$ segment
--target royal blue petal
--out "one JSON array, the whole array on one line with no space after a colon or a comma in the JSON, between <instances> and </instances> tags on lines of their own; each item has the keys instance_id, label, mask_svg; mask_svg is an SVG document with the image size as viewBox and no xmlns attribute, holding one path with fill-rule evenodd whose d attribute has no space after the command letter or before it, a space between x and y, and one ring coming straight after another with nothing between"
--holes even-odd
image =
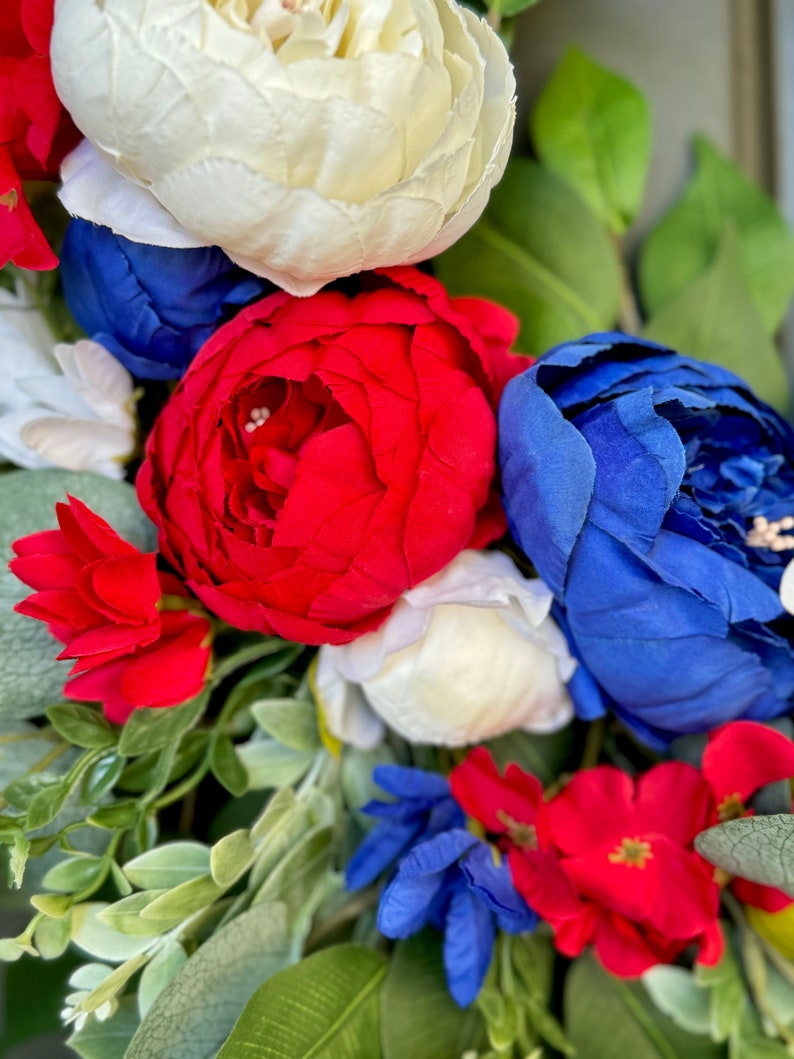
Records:
<instances>
[{"instance_id":1,"label":"royal blue petal","mask_svg":"<svg viewBox=\"0 0 794 1059\"><path fill-rule=\"evenodd\" d=\"M454 892L448 908L444 933L443 958L448 987L453 998L460 1007L467 1007L475 1000L482 986L491 961L495 936L495 925L490 911L471 890L462 884Z\"/></svg>"}]
</instances>

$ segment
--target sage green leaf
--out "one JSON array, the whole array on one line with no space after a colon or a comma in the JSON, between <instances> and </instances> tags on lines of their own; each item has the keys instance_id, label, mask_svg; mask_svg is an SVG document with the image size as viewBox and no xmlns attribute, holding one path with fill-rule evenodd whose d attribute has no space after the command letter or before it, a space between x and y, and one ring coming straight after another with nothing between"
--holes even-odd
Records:
<instances>
[{"instance_id":1,"label":"sage green leaf","mask_svg":"<svg viewBox=\"0 0 794 1059\"><path fill-rule=\"evenodd\" d=\"M59 734L75 746L89 749L109 746L115 742L115 737L108 723L97 707L73 703L65 703L49 707L46 711L47 718Z\"/></svg>"},{"instance_id":2,"label":"sage green leaf","mask_svg":"<svg viewBox=\"0 0 794 1059\"><path fill-rule=\"evenodd\" d=\"M187 955L181 944L172 938L165 938L160 947L144 969L137 990L138 1007L140 1016L144 1018L159 995L186 963Z\"/></svg>"},{"instance_id":3,"label":"sage green leaf","mask_svg":"<svg viewBox=\"0 0 794 1059\"><path fill-rule=\"evenodd\" d=\"M80 1008L85 1011L97 1011L102 1005L116 996L133 976L147 963L149 958L146 953L140 953L132 957L116 968L80 1002Z\"/></svg>"},{"instance_id":4,"label":"sage green leaf","mask_svg":"<svg viewBox=\"0 0 794 1059\"><path fill-rule=\"evenodd\" d=\"M26 812L37 795L46 790L62 789L63 782L62 778L50 773L40 772L33 772L17 779L7 786L3 792L4 800L14 808Z\"/></svg>"},{"instance_id":5,"label":"sage green leaf","mask_svg":"<svg viewBox=\"0 0 794 1059\"><path fill-rule=\"evenodd\" d=\"M692 972L678 966L658 965L643 974L641 980L651 999L658 1009L684 1030L697 1035L709 1035L711 1026L710 1003L710 995L708 990L698 986Z\"/></svg>"},{"instance_id":6,"label":"sage green leaf","mask_svg":"<svg viewBox=\"0 0 794 1059\"><path fill-rule=\"evenodd\" d=\"M97 912L97 919L104 925L123 934L136 937L155 937L178 925L182 920L182 915L175 915L169 920L146 920L141 917L141 912L158 898L168 891L164 889L154 889L131 894Z\"/></svg>"},{"instance_id":7,"label":"sage green leaf","mask_svg":"<svg viewBox=\"0 0 794 1059\"><path fill-rule=\"evenodd\" d=\"M96 882L103 875L107 873L107 862L98 857L88 856L66 858L56 864L47 872L42 881L42 885L47 889L63 893L74 893L82 890Z\"/></svg>"},{"instance_id":8,"label":"sage green leaf","mask_svg":"<svg viewBox=\"0 0 794 1059\"><path fill-rule=\"evenodd\" d=\"M375 825L375 820L360 811L363 806L372 800L388 800L388 795L374 782L373 771L376 766L382 764L392 765L396 763L394 752L387 744L383 743L374 749L365 751L346 746L343 751L340 784L345 803L358 822L367 830Z\"/></svg>"},{"instance_id":9,"label":"sage green leaf","mask_svg":"<svg viewBox=\"0 0 794 1059\"><path fill-rule=\"evenodd\" d=\"M257 702L252 705L251 711L258 725L270 736L278 742L294 750L312 752L318 749L320 745L316 708L313 704L289 699L274 699Z\"/></svg>"},{"instance_id":10,"label":"sage green leaf","mask_svg":"<svg viewBox=\"0 0 794 1059\"><path fill-rule=\"evenodd\" d=\"M305 833L293 848L281 859L255 895L253 904L276 901L283 902L288 911L288 918L292 922L312 896L319 884L323 882L331 866L334 849L334 828L324 825L318 825Z\"/></svg>"},{"instance_id":11,"label":"sage green leaf","mask_svg":"<svg viewBox=\"0 0 794 1059\"><path fill-rule=\"evenodd\" d=\"M125 723L119 742L118 750L123 756L131 757L150 752L178 742L181 736L195 725L205 710L209 699L209 691L204 691L193 699L179 706L166 708L146 708L136 709Z\"/></svg>"},{"instance_id":12,"label":"sage green leaf","mask_svg":"<svg viewBox=\"0 0 794 1059\"><path fill-rule=\"evenodd\" d=\"M255 856L255 847L248 830L241 829L226 835L212 847L210 865L212 877L218 885L225 889L230 887L248 870Z\"/></svg>"},{"instance_id":13,"label":"sage green leaf","mask_svg":"<svg viewBox=\"0 0 794 1059\"><path fill-rule=\"evenodd\" d=\"M49 754L60 740L50 732L23 721L0 721L0 791L28 773L30 769ZM59 761L69 761L69 755L65 754Z\"/></svg>"},{"instance_id":14,"label":"sage green leaf","mask_svg":"<svg viewBox=\"0 0 794 1059\"><path fill-rule=\"evenodd\" d=\"M570 48L544 87L531 115L530 130L536 151L542 162L577 191L601 221L617 234L623 233L636 217L642 203L651 149L651 127L649 107L642 93L627 80L599 65L577 48Z\"/></svg>"},{"instance_id":15,"label":"sage green leaf","mask_svg":"<svg viewBox=\"0 0 794 1059\"><path fill-rule=\"evenodd\" d=\"M294 814L299 804L293 789L285 788L275 792L268 802L260 816L253 824L251 830L251 837L256 841L265 837L273 828L277 827L287 818Z\"/></svg>"},{"instance_id":16,"label":"sage green leaf","mask_svg":"<svg viewBox=\"0 0 794 1059\"><path fill-rule=\"evenodd\" d=\"M734 950L730 935L723 929L724 951L718 963L712 966L696 963L693 976L695 983L709 990L709 1028L712 1039L723 1042L736 1032L743 1014L749 1005L742 968Z\"/></svg>"},{"instance_id":17,"label":"sage green leaf","mask_svg":"<svg viewBox=\"0 0 794 1059\"><path fill-rule=\"evenodd\" d=\"M240 757L234 744L228 735L219 732L213 741L210 753L210 766L213 774L219 783L233 795L240 796L246 792L249 782L247 770Z\"/></svg>"},{"instance_id":18,"label":"sage green leaf","mask_svg":"<svg viewBox=\"0 0 794 1059\"><path fill-rule=\"evenodd\" d=\"M616 323L621 295L620 262L610 236L580 197L559 177L527 159L513 159L502 180L493 191L481 221L435 261L437 275L452 295L475 295L493 299L514 311L522 324L516 347L526 354L540 355L552 346L593 331L609 330Z\"/></svg>"},{"instance_id":19,"label":"sage green leaf","mask_svg":"<svg viewBox=\"0 0 794 1059\"><path fill-rule=\"evenodd\" d=\"M164 844L141 854L124 864L124 873L133 884L142 889L169 889L198 876L207 874L210 869L210 848L202 843L191 841L181 841Z\"/></svg>"},{"instance_id":20,"label":"sage green leaf","mask_svg":"<svg viewBox=\"0 0 794 1059\"><path fill-rule=\"evenodd\" d=\"M733 875L780 889L794 897L794 814L780 814L769 816L752 816L729 821L708 829L695 838L696 849L704 858Z\"/></svg>"},{"instance_id":21,"label":"sage green leaf","mask_svg":"<svg viewBox=\"0 0 794 1059\"><path fill-rule=\"evenodd\" d=\"M730 225L725 228L712 264L687 287L664 305L650 320L645 331L645 337L669 346L679 352L728 368L747 381L758 396L785 414L789 405L788 385L781 357L765 330L760 316L750 297L740 266L735 229Z\"/></svg>"},{"instance_id":22,"label":"sage green leaf","mask_svg":"<svg viewBox=\"0 0 794 1059\"><path fill-rule=\"evenodd\" d=\"M397 942L391 958L381 994L381 1034L383 1059L458 1059L468 1049L479 1049L485 1042L483 1021L475 1005L463 1011L451 999L444 972L440 934L426 930L404 941Z\"/></svg>"},{"instance_id":23,"label":"sage green leaf","mask_svg":"<svg viewBox=\"0 0 794 1059\"><path fill-rule=\"evenodd\" d=\"M377 1059L380 1054L379 1027L379 992L386 970L385 960L375 952L362 947L343 945L322 950L274 976L257 990L248 1003L219 1054L218 1059L314 1059Z\"/></svg>"},{"instance_id":24,"label":"sage green leaf","mask_svg":"<svg viewBox=\"0 0 794 1059\"><path fill-rule=\"evenodd\" d=\"M9 860L9 868L14 885L18 890L22 885L24 875L31 849L31 844L29 839L23 835L17 835L14 840L10 853Z\"/></svg>"},{"instance_id":25,"label":"sage green leaf","mask_svg":"<svg viewBox=\"0 0 794 1059\"><path fill-rule=\"evenodd\" d=\"M68 916L58 918L46 917L40 922L35 931L34 940L35 947L45 960L55 960L63 954L68 946L71 934L71 922Z\"/></svg>"},{"instance_id":26,"label":"sage green leaf","mask_svg":"<svg viewBox=\"0 0 794 1059\"><path fill-rule=\"evenodd\" d=\"M794 239L774 202L704 137L696 137L694 143L695 173L682 197L645 240L639 261L639 285L644 307L652 315L688 287L712 262L726 222L734 224L738 234L738 253L741 272L751 299L759 313L767 334L773 334L785 314L794 286Z\"/></svg>"},{"instance_id":27,"label":"sage green leaf","mask_svg":"<svg viewBox=\"0 0 794 1059\"><path fill-rule=\"evenodd\" d=\"M295 960L287 934L285 910L279 905L262 905L241 914L212 935L187 962L154 1001L125 1055L128 1059L213 1059L254 991L272 975Z\"/></svg>"},{"instance_id":28,"label":"sage green leaf","mask_svg":"<svg viewBox=\"0 0 794 1059\"><path fill-rule=\"evenodd\" d=\"M314 759L314 753L294 750L271 739L251 739L247 743L237 746L236 751L246 771L248 789L258 790L287 787L298 781L306 772Z\"/></svg>"},{"instance_id":29,"label":"sage green leaf","mask_svg":"<svg viewBox=\"0 0 794 1059\"><path fill-rule=\"evenodd\" d=\"M106 806L102 806L93 812L88 818L88 823L93 826L113 830L123 830L135 827L142 815L142 806L133 801L121 801Z\"/></svg>"},{"instance_id":30,"label":"sage green leaf","mask_svg":"<svg viewBox=\"0 0 794 1059\"><path fill-rule=\"evenodd\" d=\"M104 1021L90 1020L84 1026L69 1037L67 1043L82 1059L122 1059L139 1023L137 1012L133 998L126 998L121 1001L117 1010L111 1018Z\"/></svg>"},{"instance_id":31,"label":"sage green leaf","mask_svg":"<svg viewBox=\"0 0 794 1059\"><path fill-rule=\"evenodd\" d=\"M69 793L69 787L62 782L54 785L50 785L37 793L31 801L27 813L27 830L34 831L45 826L54 820L63 807Z\"/></svg>"},{"instance_id":32,"label":"sage green leaf","mask_svg":"<svg viewBox=\"0 0 794 1059\"><path fill-rule=\"evenodd\" d=\"M156 939L149 937L135 937L122 934L105 925L98 917L98 913L109 906L104 902L86 902L74 906L72 910L72 940L79 947L97 959L118 965L156 945Z\"/></svg>"},{"instance_id":33,"label":"sage green leaf","mask_svg":"<svg viewBox=\"0 0 794 1059\"><path fill-rule=\"evenodd\" d=\"M639 982L621 980L605 972L591 956L584 956L574 962L566 977L564 1003L566 1033L579 1056L603 1059L686 1059L726 1059L725 1046L710 1041L707 1037L690 1034L678 1027L658 1011Z\"/></svg>"},{"instance_id":34,"label":"sage green leaf","mask_svg":"<svg viewBox=\"0 0 794 1059\"><path fill-rule=\"evenodd\" d=\"M191 879L165 892L141 910L141 918L148 920L162 920L185 919L210 905L222 894L223 890L214 880L210 874Z\"/></svg>"},{"instance_id":35,"label":"sage green leaf","mask_svg":"<svg viewBox=\"0 0 794 1059\"><path fill-rule=\"evenodd\" d=\"M57 528L55 503L65 500L68 493L82 500L108 522L123 537L147 552L156 548L154 528L143 513L131 485L94 474L42 469L34 471L14 471L0 475L0 718L24 718L42 713L47 706L62 699L62 691L71 663L55 661L61 648L43 623L13 612L13 605L30 594L30 589L19 581L6 567L12 557L10 544L19 538L41 530Z\"/></svg>"},{"instance_id":36,"label":"sage green leaf","mask_svg":"<svg viewBox=\"0 0 794 1059\"><path fill-rule=\"evenodd\" d=\"M74 895L52 894L33 894L30 899L31 905L39 911L52 918L58 919L66 916L71 909L75 899Z\"/></svg>"}]
</instances>

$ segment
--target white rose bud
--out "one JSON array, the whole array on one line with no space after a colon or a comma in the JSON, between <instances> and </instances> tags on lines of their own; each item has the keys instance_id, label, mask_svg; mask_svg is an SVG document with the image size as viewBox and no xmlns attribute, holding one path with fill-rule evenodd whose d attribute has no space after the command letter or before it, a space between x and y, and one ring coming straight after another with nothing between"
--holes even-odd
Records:
<instances>
[{"instance_id":1,"label":"white rose bud","mask_svg":"<svg viewBox=\"0 0 794 1059\"><path fill-rule=\"evenodd\" d=\"M66 165L64 201L68 209L132 239L172 246L220 245L235 262L294 293L307 296L332 279L367 269L419 261L446 249L478 219L507 162L514 121L514 76L502 42L484 21L452 0L56 0L51 50L53 75L60 98L95 150Z\"/></svg>"},{"instance_id":2,"label":"white rose bud","mask_svg":"<svg viewBox=\"0 0 794 1059\"><path fill-rule=\"evenodd\" d=\"M469 745L520 727L531 732L550 732L565 726L574 713L565 685L577 668L562 632L549 614L553 596L542 581L525 579L507 556L496 552L464 551L443 571L404 594L383 626L342 647L324 646L320 650L314 684L327 727L334 736L366 750L383 738L383 722L410 741L451 746Z\"/></svg>"}]
</instances>

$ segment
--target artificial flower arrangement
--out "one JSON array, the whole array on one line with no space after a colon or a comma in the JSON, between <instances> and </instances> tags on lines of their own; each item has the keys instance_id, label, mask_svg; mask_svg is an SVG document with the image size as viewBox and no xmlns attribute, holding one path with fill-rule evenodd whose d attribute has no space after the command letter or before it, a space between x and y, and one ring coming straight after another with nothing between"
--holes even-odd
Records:
<instances>
[{"instance_id":1,"label":"artificial flower arrangement","mask_svg":"<svg viewBox=\"0 0 794 1059\"><path fill-rule=\"evenodd\" d=\"M7 973L7 1046L52 1029L59 1010L72 1051L85 1059L302 1059L525 1059L529 1057L767 1059L794 1055L794 727L794 446L784 372L772 340L794 289L794 241L770 200L702 138L690 186L641 247L632 284L621 242L641 203L651 141L649 106L634 86L572 49L541 93L511 161L516 81L501 37L526 3L493 4L483 16L450 0L6 0L0 15L0 456L0 532L9 567L0 574L0 836L21 931L0 942Z\"/></svg>"}]
</instances>

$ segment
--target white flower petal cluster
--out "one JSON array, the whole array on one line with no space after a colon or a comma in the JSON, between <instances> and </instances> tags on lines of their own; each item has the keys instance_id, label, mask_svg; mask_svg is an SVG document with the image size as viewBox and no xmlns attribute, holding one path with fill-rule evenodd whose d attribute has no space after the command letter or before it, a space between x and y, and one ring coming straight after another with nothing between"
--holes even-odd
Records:
<instances>
[{"instance_id":1,"label":"white flower petal cluster","mask_svg":"<svg viewBox=\"0 0 794 1059\"><path fill-rule=\"evenodd\" d=\"M134 450L137 437L132 376L102 345L88 340L54 346L45 320L23 295L1 291L0 296L0 458L27 469L56 466L75 471L89 470L114 478L123 478L124 464Z\"/></svg>"},{"instance_id":2,"label":"white flower petal cluster","mask_svg":"<svg viewBox=\"0 0 794 1059\"><path fill-rule=\"evenodd\" d=\"M508 158L514 121L515 78L502 42L484 21L452 0L56 0L51 52L54 79L60 97L97 154L66 165L64 203L73 212L131 238L171 246L219 245L239 264L300 296L310 294L332 279L370 268L416 262L446 249L477 220Z\"/></svg>"},{"instance_id":3,"label":"white flower petal cluster","mask_svg":"<svg viewBox=\"0 0 794 1059\"><path fill-rule=\"evenodd\" d=\"M347 645L321 647L313 685L332 735L365 750L381 741L384 723L412 742L456 746L472 744L517 728L545 733L563 727L574 715L566 685L577 667L563 634L549 614L553 596L541 580L524 578L509 557L499 552L464 551L441 572L403 595L384 625Z\"/></svg>"}]
</instances>

